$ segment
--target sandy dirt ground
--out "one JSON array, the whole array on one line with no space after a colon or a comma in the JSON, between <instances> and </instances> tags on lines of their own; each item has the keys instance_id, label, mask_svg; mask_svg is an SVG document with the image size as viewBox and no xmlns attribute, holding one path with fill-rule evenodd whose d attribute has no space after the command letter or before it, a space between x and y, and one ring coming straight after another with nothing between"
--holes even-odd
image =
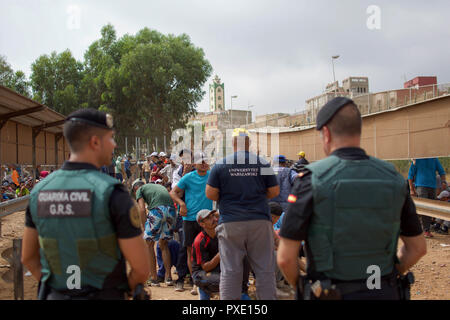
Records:
<instances>
[{"instance_id":1,"label":"sandy dirt ground","mask_svg":"<svg viewBox=\"0 0 450 320\"><path fill-rule=\"evenodd\" d=\"M427 239L428 254L411 270L415 273L416 282L412 288L411 295L413 300L450 300L450 236L435 234L435 238ZM12 239L22 238L24 222L24 211L2 218L2 233L0 239L0 253L12 246ZM195 296L190 293L192 287L185 285L185 292L175 292L174 287L161 284L161 287L150 287L152 300L197 300L199 295ZM13 284L4 281L5 273L10 271L9 262L0 257L0 300L10 300L14 299ZM25 300L35 300L37 297L37 283L32 276L24 276L24 296ZM254 286L250 285L249 294L251 298L255 299L255 293ZM284 299L294 299L293 295ZM177 279L176 274L172 278Z\"/></svg>"}]
</instances>

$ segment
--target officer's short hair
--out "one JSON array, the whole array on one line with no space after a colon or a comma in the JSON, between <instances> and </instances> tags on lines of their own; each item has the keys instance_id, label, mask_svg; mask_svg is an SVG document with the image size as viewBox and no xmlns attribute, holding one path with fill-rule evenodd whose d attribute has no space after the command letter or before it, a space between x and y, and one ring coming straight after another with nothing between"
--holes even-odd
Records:
<instances>
[{"instance_id":1,"label":"officer's short hair","mask_svg":"<svg viewBox=\"0 0 450 320\"><path fill-rule=\"evenodd\" d=\"M86 123L77 121L66 121L64 125L63 133L68 143L70 148L72 152L77 152L81 151L90 140L92 136L103 137L109 130L94 126L92 126Z\"/></svg>"},{"instance_id":2,"label":"officer's short hair","mask_svg":"<svg viewBox=\"0 0 450 320\"><path fill-rule=\"evenodd\" d=\"M341 136L350 136L361 135L362 121L361 114L358 108L355 104L351 103L341 108L326 125L329 129L332 135Z\"/></svg>"}]
</instances>

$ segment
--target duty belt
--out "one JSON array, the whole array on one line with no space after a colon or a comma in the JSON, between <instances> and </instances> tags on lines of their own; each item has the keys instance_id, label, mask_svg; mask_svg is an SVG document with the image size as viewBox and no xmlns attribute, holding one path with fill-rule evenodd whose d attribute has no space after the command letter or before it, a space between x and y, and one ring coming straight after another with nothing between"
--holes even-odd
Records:
<instances>
[{"instance_id":1,"label":"duty belt","mask_svg":"<svg viewBox=\"0 0 450 320\"><path fill-rule=\"evenodd\" d=\"M70 290L60 291L50 288L49 292L45 300L121 300L125 299L125 292L117 289L109 289L99 290L94 288L90 288L75 290Z\"/></svg>"},{"instance_id":2,"label":"duty belt","mask_svg":"<svg viewBox=\"0 0 450 320\"><path fill-rule=\"evenodd\" d=\"M332 284L336 285L342 295L344 295L355 292L360 291L364 291L368 290L367 284L367 280L348 281L332 280ZM395 287L397 285L396 274L392 273L393 274L386 275L381 277L380 282L381 284L388 285L391 287Z\"/></svg>"}]
</instances>

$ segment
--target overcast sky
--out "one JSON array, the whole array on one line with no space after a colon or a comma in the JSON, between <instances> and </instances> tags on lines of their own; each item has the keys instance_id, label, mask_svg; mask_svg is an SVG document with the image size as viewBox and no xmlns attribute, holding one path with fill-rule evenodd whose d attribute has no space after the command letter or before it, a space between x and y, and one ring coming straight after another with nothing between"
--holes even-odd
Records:
<instances>
[{"instance_id":1,"label":"overcast sky","mask_svg":"<svg viewBox=\"0 0 450 320\"><path fill-rule=\"evenodd\" d=\"M78 60L82 60L88 45L100 37L100 28L110 22L115 28L119 38L126 33L133 34L145 27L167 34L188 34L195 45L203 49L213 68L213 73L204 88L205 92L214 75L218 74L225 84L226 108L230 108L230 95L239 95L233 102L233 109L246 109L250 103L257 115L279 112L291 113L304 109L305 100L322 92L326 84L333 81L331 55L341 55L335 62L336 79L340 81L349 76L369 76L370 92L401 88L405 79L410 79L418 75L436 75L439 83L450 83L450 0L416 1L341 0L337 1L263 0L104 0L0 0L2 11L0 22L0 54L5 56L15 70L23 70L29 77L31 63L40 55L69 48ZM372 4L380 9L379 29L368 29L368 19L372 28L377 26L376 11L366 12ZM208 92L198 107L198 111L208 111Z\"/></svg>"}]
</instances>

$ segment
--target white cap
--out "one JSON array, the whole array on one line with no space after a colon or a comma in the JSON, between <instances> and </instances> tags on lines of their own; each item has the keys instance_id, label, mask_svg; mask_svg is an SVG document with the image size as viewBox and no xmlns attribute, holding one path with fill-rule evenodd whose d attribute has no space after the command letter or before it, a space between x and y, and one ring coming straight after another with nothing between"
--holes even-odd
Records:
<instances>
[{"instance_id":1,"label":"white cap","mask_svg":"<svg viewBox=\"0 0 450 320\"><path fill-rule=\"evenodd\" d=\"M175 154L171 154L170 159L170 160L175 161L176 161L177 157Z\"/></svg>"},{"instance_id":2,"label":"white cap","mask_svg":"<svg viewBox=\"0 0 450 320\"><path fill-rule=\"evenodd\" d=\"M159 155L159 157L167 157L167 154L164 152L160 152Z\"/></svg>"},{"instance_id":3,"label":"white cap","mask_svg":"<svg viewBox=\"0 0 450 320\"><path fill-rule=\"evenodd\" d=\"M153 157L154 156L158 156L158 153L156 152L154 152L149 156Z\"/></svg>"},{"instance_id":4,"label":"white cap","mask_svg":"<svg viewBox=\"0 0 450 320\"><path fill-rule=\"evenodd\" d=\"M437 197L440 201L440 199L450 197L450 192L449 192L445 190L441 192Z\"/></svg>"},{"instance_id":5,"label":"white cap","mask_svg":"<svg viewBox=\"0 0 450 320\"><path fill-rule=\"evenodd\" d=\"M216 210L203 209L199 211L196 216L196 219L198 223L202 220L207 217L212 213L216 212Z\"/></svg>"}]
</instances>

